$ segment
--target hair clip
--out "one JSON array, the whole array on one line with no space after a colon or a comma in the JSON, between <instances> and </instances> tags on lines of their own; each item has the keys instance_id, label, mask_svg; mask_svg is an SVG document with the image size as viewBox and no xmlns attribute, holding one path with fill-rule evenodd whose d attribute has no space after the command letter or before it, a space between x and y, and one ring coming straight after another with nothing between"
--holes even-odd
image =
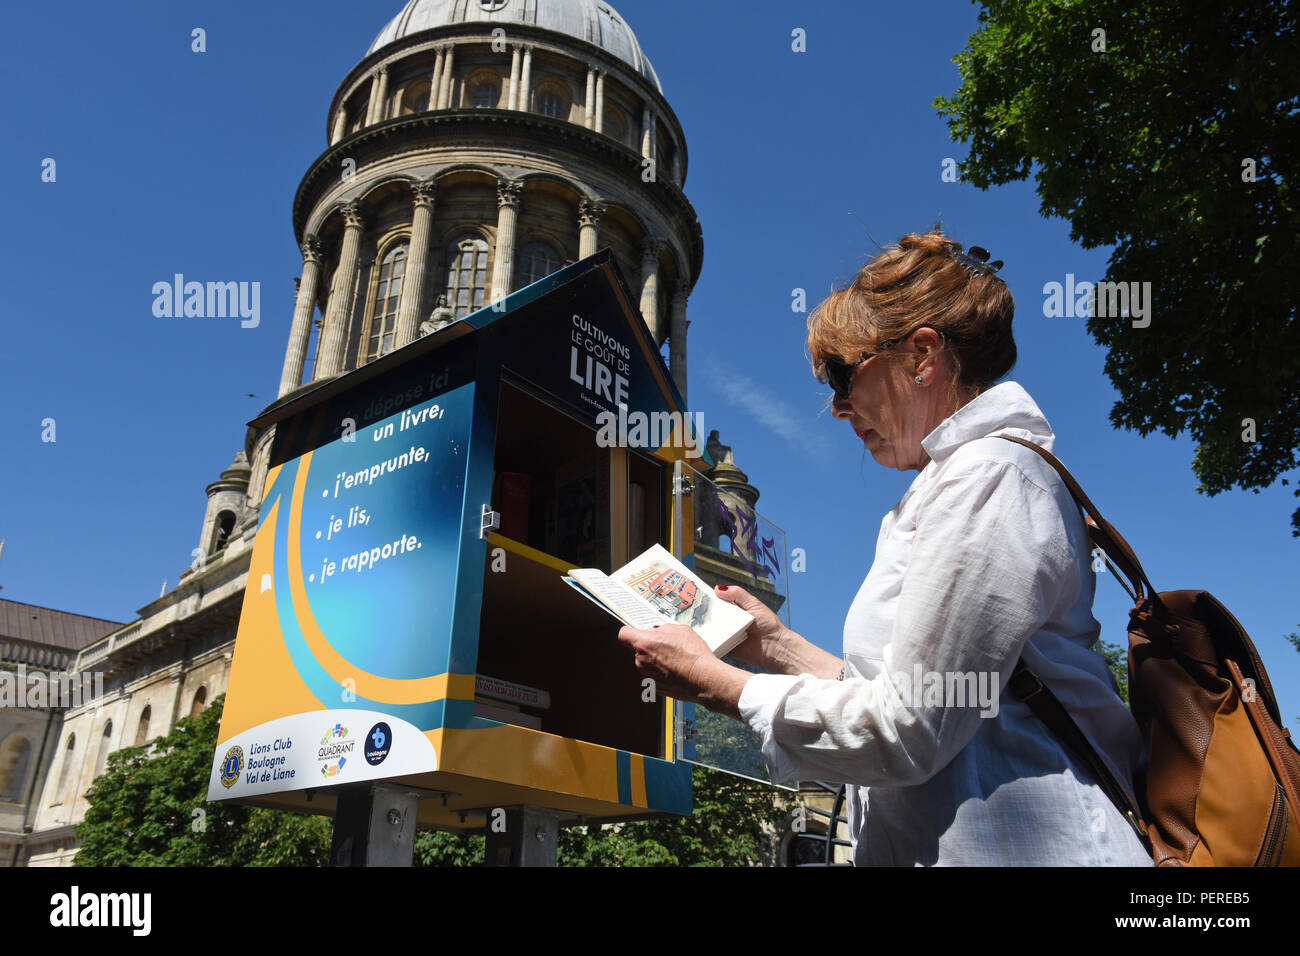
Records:
<instances>
[{"instance_id":1,"label":"hair clip","mask_svg":"<svg viewBox=\"0 0 1300 956\"><path fill-rule=\"evenodd\" d=\"M990 253L987 249L979 246L971 246L967 252L958 252L950 248L950 253L955 260L974 275L996 275L1004 264L1003 260L988 261Z\"/></svg>"}]
</instances>

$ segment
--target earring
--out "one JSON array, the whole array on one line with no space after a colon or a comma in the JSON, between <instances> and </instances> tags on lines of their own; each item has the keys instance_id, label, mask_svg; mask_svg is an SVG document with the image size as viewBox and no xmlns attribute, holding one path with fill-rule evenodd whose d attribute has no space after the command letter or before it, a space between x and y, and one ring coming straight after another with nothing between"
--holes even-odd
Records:
<instances>
[{"instance_id":1,"label":"earring","mask_svg":"<svg viewBox=\"0 0 1300 956\"><path fill-rule=\"evenodd\" d=\"M915 377L915 381L918 385L923 384L924 378L919 375Z\"/></svg>"}]
</instances>

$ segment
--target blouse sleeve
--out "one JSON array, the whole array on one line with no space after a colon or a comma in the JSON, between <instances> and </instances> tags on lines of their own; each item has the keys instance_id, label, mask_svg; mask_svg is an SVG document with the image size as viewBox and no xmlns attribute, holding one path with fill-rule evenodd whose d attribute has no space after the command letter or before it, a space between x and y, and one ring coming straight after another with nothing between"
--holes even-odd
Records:
<instances>
[{"instance_id":1,"label":"blouse sleeve","mask_svg":"<svg viewBox=\"0 0 1300 956\"><path fill-rule=\"evenodd\" d=\"M1082 584L1057 496L1032 481L1012 461L973 460L938 478L920 508L890 641L883 650L880 671L874 678L821 679L808 675L756 675L747 682L738 705L741 716L759 736L773 781L820 780L866 786L907 786L924 782L941 770L977 733L982 717L996 717L999 699L1027 639L1047 621L1058 602ZM925 687L913 688L918 666L926 684L936 679L970 692L965 706L944 706L944 693L923 693ZM985 701L994 687L991 706L981 707L977 690L984 672Z\"/></svg>"}]
</instances>

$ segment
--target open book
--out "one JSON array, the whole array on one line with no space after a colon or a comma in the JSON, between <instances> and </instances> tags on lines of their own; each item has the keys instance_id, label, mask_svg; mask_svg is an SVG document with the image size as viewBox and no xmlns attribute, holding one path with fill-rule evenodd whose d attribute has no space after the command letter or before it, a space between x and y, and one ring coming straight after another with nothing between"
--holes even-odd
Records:
<instances>
[{"instance_id":1,"label":"open book","mask_svg":"<svg viewBox=\"0 0 1300 956\"><path fill-rule=\"evenodd\" d=\"M692 627L717 657L722 657L743 641L753 616L739 607L718 599L710 586L696 576L660 545L656 544L610 576L597 569L571 569L564 581L625 624L638 628L650 628L667 622Z\"/></svg>"}]
</instances>

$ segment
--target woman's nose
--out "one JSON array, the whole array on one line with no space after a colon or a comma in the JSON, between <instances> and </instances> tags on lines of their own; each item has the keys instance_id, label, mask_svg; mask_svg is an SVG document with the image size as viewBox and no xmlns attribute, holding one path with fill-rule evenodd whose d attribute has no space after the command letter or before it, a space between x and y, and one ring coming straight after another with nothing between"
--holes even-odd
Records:
<instances>
[{"instance_id":1,"label":"woman's nose","mask_svg":"<svg viewBox=\"0 0 1300 956\"><path fill-rule=\"evenodd\" d=\"M836 395L833 399L832 404L832 413L834 418L841 419L849 417L852 412L852 407L848 399Z\"/></svg>"}]
</instances>

